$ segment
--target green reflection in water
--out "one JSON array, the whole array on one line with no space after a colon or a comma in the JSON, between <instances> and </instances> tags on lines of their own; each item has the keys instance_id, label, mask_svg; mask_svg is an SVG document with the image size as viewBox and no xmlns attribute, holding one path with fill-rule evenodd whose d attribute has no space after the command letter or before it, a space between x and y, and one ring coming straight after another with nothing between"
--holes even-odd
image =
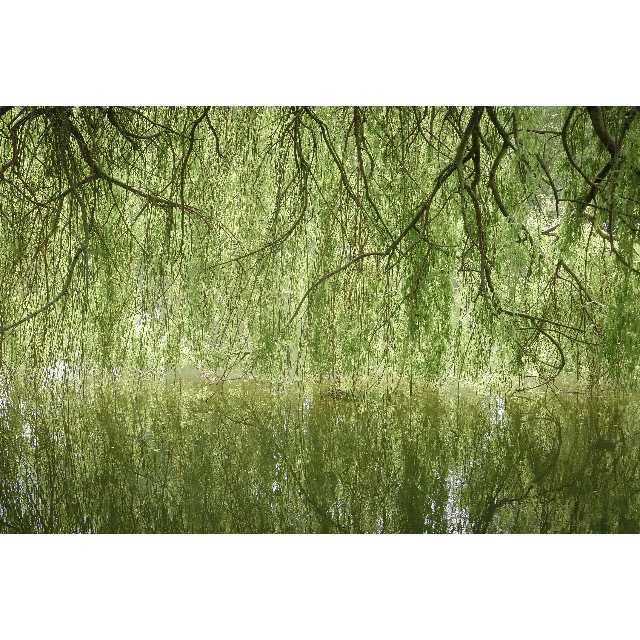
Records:
<instances>
[{"instance_id":1,"label":"green reflection in water","mask_svg":"<svg viewBox=\"0 0 640 640\"><path fill-rule=\"evenodd\" d=\"M94 392L57 387L36 393L5 387L0 394L0 532L128 532L361 533L368 532L439 533L462 532L638 532L640 499L638 403L611 397L596 398L565 394L556 397L440 396L432 391L389 399L372 393L356 397L316 389L280 394L256 385L219 390L194 386L137 385L110 385Z\"/></svg>"}]
</instances>

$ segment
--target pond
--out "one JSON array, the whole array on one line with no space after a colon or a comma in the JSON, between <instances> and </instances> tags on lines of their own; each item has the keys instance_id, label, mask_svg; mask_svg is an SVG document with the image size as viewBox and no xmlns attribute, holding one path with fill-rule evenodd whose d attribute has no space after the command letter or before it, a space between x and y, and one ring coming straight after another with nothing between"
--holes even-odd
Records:
<instances>
[{"instance_id":1,"label":"pond","mask_svg":"<svg viewBox=\"0 0 640 640\"><path fill-rule=\"evenodd\" d=\"M317 387L279 390L255 383L222 388L195 384L167 384L113 383L92 389L55 384L38 389L5 385L0 394L0 533L570 533L638 532L640 528L640 429L638 401L613 394L593 395L570 393L515 395L474 391L451 393L423 390L390 395L373 392L353 394Z\"/></svg>"}]
</instances>

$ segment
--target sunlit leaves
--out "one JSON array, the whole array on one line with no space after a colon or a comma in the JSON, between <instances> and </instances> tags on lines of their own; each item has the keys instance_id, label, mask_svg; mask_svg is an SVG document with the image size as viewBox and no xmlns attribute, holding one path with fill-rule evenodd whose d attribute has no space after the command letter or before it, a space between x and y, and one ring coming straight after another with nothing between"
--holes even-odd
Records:
<instances>
[{"instance_id":1,"label":"sunlit leaves","mask_svg":"<svg viewBox=\"0 0 640 640\"><path fill-rule=\"evenodd\" d=\"M622 356L627 381L637 378L635 329L624 324L624 301L637 295L639 176L637 110L625 108L471 108L279 107L275 108L45 107L5 110L0 131L2 217L0 321L3 365L15 369L28 359L38 370L57 358L110 368L114 364L146 370L188 364L217 375L311 376L354 381L370 375L397 380L409 375L438 379L449 374L478 377L489 370L541 376L546 381L591 362L619 378L613 363ZM63 324L65 340L53 338Z\"/></svg>"}]
</instances>

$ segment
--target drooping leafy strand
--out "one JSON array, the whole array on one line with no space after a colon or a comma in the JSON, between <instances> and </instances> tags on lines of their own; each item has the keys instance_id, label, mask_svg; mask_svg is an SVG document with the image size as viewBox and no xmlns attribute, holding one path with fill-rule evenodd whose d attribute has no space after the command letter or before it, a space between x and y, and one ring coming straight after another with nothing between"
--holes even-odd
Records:
<instances>
[{"instance_id":1,"label":"drooping leafy strand","mask_svg":"<svg viewBox=\"0 0 640 640\"><path fill-rule=\"evenodd\" d=\"M191 365L212 379L253 375L278 379L323 378L340 384L379 379L394 389L401 380L485 377L551 383L560 373L581 379L637 384L640 362L640 167L640 128L637 107L512 108L508 107L354 107L186 107L14 107L0 108L0 366L11 372L47 372L56 363L85 370L154 372Z\"/></svg>"}]
</instances>

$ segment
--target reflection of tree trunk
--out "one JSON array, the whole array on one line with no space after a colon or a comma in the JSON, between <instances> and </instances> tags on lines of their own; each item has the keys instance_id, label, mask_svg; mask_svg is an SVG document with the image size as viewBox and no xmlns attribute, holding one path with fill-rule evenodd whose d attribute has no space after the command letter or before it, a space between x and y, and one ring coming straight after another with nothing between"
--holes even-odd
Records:
<instances>
[{"instance_id":1,"label":"reflection of tree trunk","mask_svg":"<svg viewBox=\"0 0 640 640\"><path fill-rule=\"evenodd\" d=\"M340 533L348 533L348 530L338 522L334 521L325 510L321 509L314 499L308 493L304 487L292 465L289 463L283 448L276 444L274 445L285 465L285 468L289 471L303 499L308 503L324 525L337 530Z\"/></svg>"}]
</instances>

